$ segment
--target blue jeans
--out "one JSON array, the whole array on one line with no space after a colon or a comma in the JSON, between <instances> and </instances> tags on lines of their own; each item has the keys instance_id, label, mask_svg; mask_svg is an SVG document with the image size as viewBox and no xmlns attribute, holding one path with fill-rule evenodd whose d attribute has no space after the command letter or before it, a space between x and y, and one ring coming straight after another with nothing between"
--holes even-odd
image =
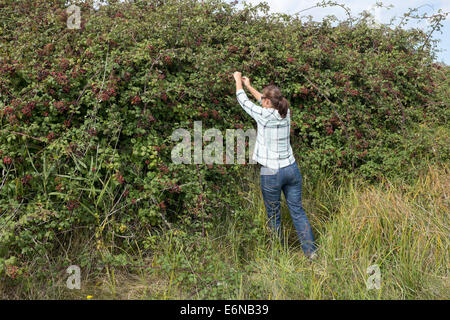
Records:
<instances>
[{"instance_id":1,"label":"blue jeans","mask_svg":"<svg viewBox=\"0 0 450 320\"><path fill-rule=\"evenodd\" d=\"M280 199L281 201L281 190L283 190L295 229L305 255L310 256L316 250L316 246L314 242L314 238L310 224L302 207L301 193L302 189L302 177L296 162L290 165L277 170L272 170L265 167L261 167L261 188L265 206L269 221L270 228L276 232L280 239L282 239L281 212Z\"/></svg>"}]
</instances>

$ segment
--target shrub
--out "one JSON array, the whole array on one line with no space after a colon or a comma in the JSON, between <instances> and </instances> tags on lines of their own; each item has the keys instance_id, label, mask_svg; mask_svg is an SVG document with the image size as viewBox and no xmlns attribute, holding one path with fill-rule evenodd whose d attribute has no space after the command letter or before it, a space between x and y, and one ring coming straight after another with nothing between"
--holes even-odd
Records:
<instances>
[{"instance_id":1,"label":"shrub","mask_svg":"<svg viewBox=\"0 0 450 320\"><path fill-rule=\"evenodd\" d=\"M129 239L140 239L146 230L181 220L204 233L213 221L239 205L234 190L246 165L178 165L171 162L171 151L175 143L170 138L173 128L193 128L193 121L203 120L203 127L224 129L255 126L252 119L245 115L236 101L232 72L239 70L249 77L256 89L272 83L279 86L292 105L292 141L298 163L313 170L333 169L340 174L359 174L373 181L395 161L398 170L409 165L412 152L392 153L408 136L407 130L415 123L424 120L433 125L448 123L448 95L436 89L449 69L433 63L433 52L423 31L386 27L369 28L364 18L351 25L346 20L333 27L327 19L320 23L302 23L299 18L283 15L267 15L268 7L265 3L237 10L235 4L217 0L199 2L194 0L124 3L113 1L95 10L88 1L81 4L81 29L68 29L64 0L34 0L10 1L2 0L0 33L2 45L0 49L0 152L3 175L0 203L0 258L41 254L64 242L75 230L84 229L88 235L95 234L99 251L109 241L127 244ZM430 144L421 146L421 153L430 153Z\"/></svg>"}]
</instances>

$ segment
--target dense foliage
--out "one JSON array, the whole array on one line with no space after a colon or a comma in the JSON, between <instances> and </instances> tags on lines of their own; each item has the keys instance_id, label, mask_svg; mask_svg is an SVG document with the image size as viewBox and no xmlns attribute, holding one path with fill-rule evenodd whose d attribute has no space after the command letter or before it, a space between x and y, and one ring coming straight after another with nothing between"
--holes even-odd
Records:
<instances>
[{"instance_id":1,"label":"dense foliage","mask_svg":"<svg viewBox=\"0 0 450 320\"><path fill-rule=\"evenodd\" d=\"M411 129L419 122L439 126L448 122L448 90L439 91L438 87L448 73L446 67L433 63L433 50L424 31L388 27L370 28L364 18L354 21L345 21L334 27L328 18L321 23L306 22L288 15L267 15L268 7L264 4L237 10L235 5L220 0L140 1L131 4L109 1L109 5L94 9L88 0L81 4L81 29L68 29L65 0L0 0L0 127L0 150L2 177L0 188L0 262L11 265L17 255L41 255L66 240L69 234L80 229L95 236L99 250L110 240L143 239L152 228L182 220L203 233L216 218L233 211L239 203L234 190L241 172L249 167L240 165L173 164L171 160L171 151L175 143L169 138L175 128L193 129L193 121L202 120L203 130L214 127L222 131L232 128L254 128L253 120L238 106L231 74L237 70L249 77L258 90L271 83L278 85L292 106L292 143L300 167L312 170L335 170L336 174L359 175L375 181L381 173L401 174L412 165L420 165L414 160L430 155L438 161L448 161L448 147L423 138L411 139Z\"/></svg>"}]
</instances>

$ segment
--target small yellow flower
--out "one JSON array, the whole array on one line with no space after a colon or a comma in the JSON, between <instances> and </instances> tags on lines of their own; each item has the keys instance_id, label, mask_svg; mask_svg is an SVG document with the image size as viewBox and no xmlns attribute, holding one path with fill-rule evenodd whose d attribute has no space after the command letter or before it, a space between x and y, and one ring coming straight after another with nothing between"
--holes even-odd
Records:
<instances>
[{"instance_id":1,"label":"small yellow flower","mask_svg":"<svg viewBox=\"0 0 450 320\"><path fill-rule=\"evenodd\" d=\"M89 296L88 294L87 299L92 299L94 297L90 295Z\"/></svg>"}]
</instances>

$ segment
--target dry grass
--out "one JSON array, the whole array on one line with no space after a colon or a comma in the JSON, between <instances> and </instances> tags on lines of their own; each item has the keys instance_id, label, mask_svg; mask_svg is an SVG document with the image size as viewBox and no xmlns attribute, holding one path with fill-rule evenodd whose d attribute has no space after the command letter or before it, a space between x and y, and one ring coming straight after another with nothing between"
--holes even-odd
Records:
<instances>
[{"instance_id":1,"label":"dry grass","mask_svg":"<svg viewBox=\"0 0 450 320\"><path fill-rule=\"evenodd\" d=\"M449 299L449 206L450 178L448 166L438 167L430 166L428 171L410 186L398 185L386 180L377 185L369 185L362 181L346 181L339 184L331 177L319 177L313 184L306 173L303 177L303 205L313 227L319 248L319 259L312 263L307 260L300 249L285 202L282 206L282 219L289 245L283 248L279 243L270 241L265 210L260 191L258 177L254 175L250 193L244 195L241 216L232 215L208 235L207 239L194 238L190 241L206 248L188 253L188 245L178 232L159 236L150 254L138 256L143 263L154 268L116 268L85 276L81 290L66 290L65 285L66 276L62 275L50 286L31 284L26 293L0 288L9 299L20 298L86 299L88 295L95 299L208 299L213 298L236 299ZM366 269L372 265L378 265L381 272L381 289L367 289L366 282L369 276ZM214 276L207 278L207 274L198 271L206 266L197 264L207 258ZM245 217L257 228L257 233L251 237L247 236L251 232L242 221ZM155 265L157 261L167 261L169 266ZM200 281L188 282L186 276L193 277Z\"/></svg>"}]
</instances>

